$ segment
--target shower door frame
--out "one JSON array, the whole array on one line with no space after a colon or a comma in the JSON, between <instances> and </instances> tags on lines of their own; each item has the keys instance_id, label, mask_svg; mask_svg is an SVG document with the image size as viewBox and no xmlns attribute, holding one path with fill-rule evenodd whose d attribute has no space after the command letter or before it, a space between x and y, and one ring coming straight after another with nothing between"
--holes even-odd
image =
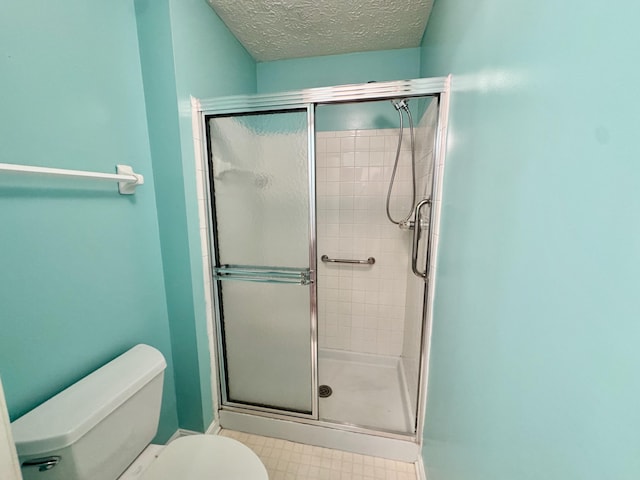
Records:
<instances>
[{"instance_id":1,"label":"shower door frame","mask_svg":"<svg viewBox=\"0 0 640 480\"><path fill-rule=\"evenodd\" d=\"M439 227L441 178L443 171L450 85L450 77L435 77L409 80L381 82L306 89L268 94L243 95L194 100L193 107L198 116L200 137L208 141L206 119L212 116L274 112L301 109L307 109L309 180L310 239L309 243L312 278L310 306L311 314L312 415L284 411L265 407L231 403L226 397L226 375L223 355L220 306L218 300L213 307L215 314L213 329L212 376L217 392L214 402L215 412L225 411L336 429L344 431L418 443L421 442L425 419L426 395L435 277L436 232ZM319 420L318 377L317 275L316 229L315 142L315 109L316 105L341 104L365 101L388 100L425 96L435 96L438 102L438 110L433 160L432 201L427 244L427 279L425 284L423 301L418 395L415 433L404 434L342 423ZM208 158L209 146L200 141L203 159L204 174L209 184L204 193L208 211L206 216L209 252L215 252L215 242L211 211L211 187L212 181ZM211 284L211 299L219 299L218 283L214 280ZM208 255L212 262L216 256Z\"/></svg>"},{"instance_id":2,"label":"shower door frame","mask_svg":"<svg viewBox=\"0 0 640 480\"><path fill-rule=\"evenodd\" d=\"M316 202L315 179L315 138L309 132L314 130L315 113L313 104L290 104L273 108L244 110L239 112L234 111L228 116L252 114L275 114L306 110L307 128L307 151L309 210L309 279L311 342L310 348L311 362L311 413L302 412L265 406L231 401L228 397L227 372L223 328L222 295L218 285L218 281L213 281L216 317L216 346L218 353L218 361L220 366L219 377L219 405L229 408L282 415L304 419L317 420L319 413L319 400L316 394L318 387L317 362L317 303L316 240ZM217 241L212 233L217 231L215 214L212 207L208 215L210 239L210 251L214 253L210 257L215 264L219 263ZM207 119L227 116L227 113L218 112L214 113L206 112L202 117L206 141L208 149L211 140L206 123ZM209 192L213 190L213 172L208 169ZM206 202L211 206L215 203L214 196L209 193L209 197ZM210 159L208 154L205 158Z\"/></svg>"}]
</instances>

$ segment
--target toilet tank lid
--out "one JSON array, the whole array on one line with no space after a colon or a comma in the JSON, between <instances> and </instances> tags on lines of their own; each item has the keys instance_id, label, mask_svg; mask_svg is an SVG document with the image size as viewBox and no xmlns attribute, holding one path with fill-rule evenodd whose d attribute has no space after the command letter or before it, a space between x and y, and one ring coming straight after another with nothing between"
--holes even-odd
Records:
<instances>
[{"instance_id":1,"label":"toilet tank lid","mask_svg":"<svg viewBox=\"0 0 640 480\"><path fill-rule=\"evenodd\" d=\"M45 454L71 445L148 383L166 368L166 363L162 354L151 346L139 344L45 402L18 419L11 424L15 444L20 456Z\"/></svg>"}]
</instances>

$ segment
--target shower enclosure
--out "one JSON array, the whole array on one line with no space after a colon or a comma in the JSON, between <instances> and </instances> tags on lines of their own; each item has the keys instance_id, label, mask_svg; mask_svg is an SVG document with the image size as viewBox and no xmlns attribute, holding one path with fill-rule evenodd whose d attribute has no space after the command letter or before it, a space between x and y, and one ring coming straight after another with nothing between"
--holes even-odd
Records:
<instances>
[{"instance_id":1,"label":"shower enclosure","mask_svg":"<svg viewBox=\"0 0 640 480\"><path fill-rule=\"evenodd\" d=\"M421 437L429 342L430 296L437 223L442 133L446 109L446 79L422 79L200 101L200 109L209 187L208 221L219 385L220 424L246 431L337 447L344 435L416 445ZM407 454L385 452L387 456L405 460L416 452ZM330 431L343 433L332 441Z\"/></svg>"}]
</instances>

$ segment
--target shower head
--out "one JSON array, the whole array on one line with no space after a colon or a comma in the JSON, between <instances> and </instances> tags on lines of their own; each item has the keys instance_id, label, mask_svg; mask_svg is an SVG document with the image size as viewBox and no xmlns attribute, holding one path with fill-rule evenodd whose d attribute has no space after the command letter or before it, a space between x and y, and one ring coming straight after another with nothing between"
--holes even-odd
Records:
<instances>
[{"instance_id":1,"label":"shower head","mask_svg":"<svg viewBox=\"0 0 640 480\"><path fill-rule=\"evenodd\" d=\"M252 179L255 186L260 188L264 188L268 186L270 182L269 176L265 174L252 170L237 167L231 163L220 159L214 156L214 178L221 180L229 175L236 178L236 180L244 178L245 179Z\"/></svg>"}]
</instances>

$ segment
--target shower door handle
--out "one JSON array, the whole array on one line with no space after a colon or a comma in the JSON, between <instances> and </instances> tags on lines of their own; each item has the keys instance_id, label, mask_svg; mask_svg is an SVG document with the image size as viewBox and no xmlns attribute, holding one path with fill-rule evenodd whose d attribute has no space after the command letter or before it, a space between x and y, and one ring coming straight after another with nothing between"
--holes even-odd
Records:
<instances>
[{"instance_id":1,"label":"shower door handle","mask_svg":"<svg viewBox=\"0 0 640 480\"><path fill-rule=\"evenodd\" d=\"M248 265L230 265L227 264L213 267L213 278L219 281L226 280L230 280L276 284L286 284L309 285L314 283L312 270L307 268L271 267Z\"/></svg>"},{"instance_id":2,"label":"shower door handle","mask_svg":"<svg viewBox=\"0 0 640 480\"><path fill-rule=\"evenodd\" d=\"M414 229L413 234L412 257L412 270L415 275L426 280L428 272L426 270L423 272L418 269L417 261L418 261L419 242L421 231L420 210L426 205L431 205L431 199L424 199L417 204L414 210Z\"/></svg>"}]
</instances>

